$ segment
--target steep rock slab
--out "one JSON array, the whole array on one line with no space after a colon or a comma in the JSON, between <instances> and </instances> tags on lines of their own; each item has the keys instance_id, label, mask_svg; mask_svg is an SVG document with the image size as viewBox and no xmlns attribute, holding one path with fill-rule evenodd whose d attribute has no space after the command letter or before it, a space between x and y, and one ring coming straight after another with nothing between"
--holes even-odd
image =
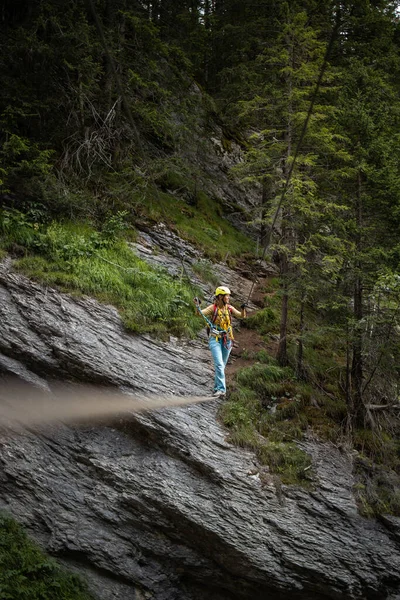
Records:
<instances>
[{"instance_id":1,"label":"steep rock slab","mask_svg":"<svg viewBox=\"0 0 400 600\"><path fill-rule=\"evenodd\" d=\"M194 265L204 260L203 254L190 243L182 239L178 235L171 231L161 222L146 231L141 231L137 242L130 244L131 248L139 257L155 267L165 268L172 276L189 276L191 283L203 290L205 302L212 301L214 296L215 284L204 282L195 271ZM254 288L253 283L256 279L254 275L248 271L244 274L240 274L226 265L221 263L212 265L213 275L220 284L229 285L232 291L232 303L234 304L248 299L250 291ZM258 276L266 277L276 275L276 268L262 260L257 267ZM257 308L250 301L249 308ZM212 263L207 263L210 267Z\"/></svg>"},{"instance_id":2,"label":"steep rock slab","mask_svg":"<svg viewBox=\"0 0 400 600\"><path fill-rule=\"evenodd\" d=\"M142 415L118 415L112 423L90 427L68 427L62 424L22 431L3 426L0 437L0 505L25 523L45 548L71 566L83 571L101 600L143 598L160 600L294 599L394 599L400 591L400 543L382 524L359 517L352 493L351 462L335 448L309 441L304 446L312 455L321 485L310 494L297 488L284 488L278 497L273 483L263 483L255 472L252 454L232 448L225 440L225 432L216 420L217 402L207 402L182 409L166 409ZM3 269L0 275L0 344L3 371L19 372L46 385L54 375L116 385L135 391L174 393L183 390L197 395L208 392L210 381L208 355L199 345L183 347L125 334L115 310L88 299L74 299L32 283Z\"/></svg>"}]
</instances>

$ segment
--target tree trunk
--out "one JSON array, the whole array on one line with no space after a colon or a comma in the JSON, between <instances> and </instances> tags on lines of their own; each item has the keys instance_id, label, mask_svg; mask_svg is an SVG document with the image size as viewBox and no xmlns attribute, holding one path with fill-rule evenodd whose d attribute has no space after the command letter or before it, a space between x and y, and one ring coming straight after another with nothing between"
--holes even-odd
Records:
<instances>
[{"instance_id":1,"label":"tree trunk","mask_svg":"<svg viewBox=\"0 0 400 600\"><path fill-rule=\"evenodd\" d=\"M358 257L356 265L356 273L354 287L354 316L356 323L353 339L352 348L352 356L351 379L353 398L353 410L352 419L355 424L363 424L365 414L362 395L363 373L363 333L362 329L363 309L363 293L362 266ZM357 227L356 242L356 249L357 255L359 258L362 248L362 198L361 194L362 190L361 172L358 173L355 214Z\"/></svg>"},{"instance_id":2,"label":"tree trunk","mask_svg":"<svg viewBox=\"0 0 400 600\"><path fill-rule=\"evenodd\" d=\"M288 292L288 283L287 279L288 269L288 264L287 257L283 255L281 263L281 273L280 273L282 285L282 302L281 309L280 332L280 336L277 354L277 361L280 366L288 366L287 348L287 336L288 314L289 297Z\"/></svg>"},{"instance_id":3,"label":"tree trunk","mask_svg":"<svg viewBox=\"0 0 400 600\"><path fill-rule=\"evenodd\" d=\"M267 216L268 194L268 182L264 179L262 183L261 209L260 214L261 219L260 228L260 247L263 249L267 244L267 235L268 231L267 222Z\"/></svg>"},{"instance_id":4,"label":"tree trunk","mask_svg":"<svg viewBox=\"0 0 400 600\"><path fill-rule=\"evenodd\" d=\"M349 324L347 324L346 335L346 368L345 391L347 411L346 428L346 432L349 437L351 437L353 428L353 423L352 416L354 413L354 404L353 397L351 391L351 352L350 331Z\"/></svg>"},{"instance_id":5,"label":"tree trunk","mask_svg":"<svg viewBox=\"0 0 400 600\"><path fill-rule=\"evenodd\" d=\"M303 343L303 337L305 325L304 312L305 300L302 296L300 307L300 316L299 331L297 352L296 369L296 374L299 379L304 378L303 361L304 346Z\"/></svg>"},{"instance_id":6,"label":"tree trunk","mask_svg":"<svg viewBox=\"0 0 400 600\"><path fill-rule=\"evenodd\" d=\"M288 365L287 346L288 304L289 306L288 282L289 266L287 254L282 252L280 263L280 273L282 289L282 297L279 346L278 347L277 358L279 365L284 366ZM287 146L286 155L284 163L284 171L286 182L288 178L290 169L289 163L292 152L292 140L293 136L292 121L292 102L291 98L292 88L292 83L291 74L288 72L286 82L289 100L288 107L288 117L285 135L285 139ZM289 221L289 211L282 206L282 237L284 245L289 246L291 235L286 223ZM290 53L291 61L293 60L292 50ZM286 40L290 49L290 40Z\"/></svg>"}]
</instances>

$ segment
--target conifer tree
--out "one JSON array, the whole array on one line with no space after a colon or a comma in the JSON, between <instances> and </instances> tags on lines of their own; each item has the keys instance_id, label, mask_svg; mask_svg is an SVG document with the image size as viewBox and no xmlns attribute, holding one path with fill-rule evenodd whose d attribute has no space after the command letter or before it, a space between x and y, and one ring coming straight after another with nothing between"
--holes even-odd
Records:
<instances>
[{"instance_id":1,"label":"conifer tree","mask_svg":"<svg viewBox=\"0 0 400 600\"><path fill-rule=\"evenodd\" d=\"M282 288L282 304L278 361L283 365L288 363L287 348L288 308L290 295L297 288L301 297L306 294L304 285L302 291L297 265L302 264L303 272L309 255L319 253L315 245L326 243L321 232L321 214L336 210L335 202L328 202L320 196L316 183L321 177L320 154L334 151L333 132L329 130L328 118L333 109L328 103L320 102L316 105L300 150L297 154L296 165L292 172L292 162L315 87L325 50L325 44L318 39L317 31L308 25L308 15L303 11L294 13L286 6L285 22L274 44L258 56L254 68L259 92L250 100L241 102L242 116L248 119L247 125L253 127L252 146L247 154L246 162L237 170L252 180L259 181L261 189L261 234L262 244L267 237L265 231L275 215L274 243L272 247L279 260ZM285 188L291 173L289 185ZM307 244L312 251L307 251Z\"/></svg>"},{"instance_id":2,"label":"conifer tree","mask_svg":"<svg viewBox=\"0 0 400 600\"><path fill-rule=\"evenodd\" d=\"M395 223L399 224L397 216L400 202L400 179L397 167L400 155L394 135L399 135L400 102L391 84L389 75L373 66L369 66L366 61L353 58L347 66L340 96L338 120L350 159L338 192L348 206L349 219L347 225L347 235L352 247L351 259L347 263L344 280L347 286L345 293L352 289L352 303L353 308L352 327L353 332L352 339L351 388L348 395L349 410L354 423L364 424L366 416L364 389L365 383L374 367L368 360L366 348L371 342L370 315L371 307L370 299L374 293L375 284L391 264L392 249L397 236L393 227Z\"/></svg>"}]
</instances>

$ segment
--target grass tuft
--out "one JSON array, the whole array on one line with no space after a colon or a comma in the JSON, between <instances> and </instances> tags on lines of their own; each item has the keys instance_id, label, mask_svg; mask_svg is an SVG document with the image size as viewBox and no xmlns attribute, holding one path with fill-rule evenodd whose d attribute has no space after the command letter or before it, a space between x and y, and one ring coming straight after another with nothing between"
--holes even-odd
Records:
<instances>
[{"instance_id":1,"label":"grass tuft","mask_svg":"<svg viewBox=\"0 0 400 600\"><path fill-rule=\"evenodd\" d=\"M302 437L307 427L307 421L301 413L301 407L308 404L310 397L310 388L295 381L290 369L280 367L274 364L255 364L254 366L240 370L236 375L234 390L227 401L221 406L220 415L224 424L230 431L229 440L235 444L253 450L256 454L261 464L267 464L271 472L279 475L283 483L309 485L309 470L311 463L310 457L292 442Z\"/></svg>"}]
</instances>

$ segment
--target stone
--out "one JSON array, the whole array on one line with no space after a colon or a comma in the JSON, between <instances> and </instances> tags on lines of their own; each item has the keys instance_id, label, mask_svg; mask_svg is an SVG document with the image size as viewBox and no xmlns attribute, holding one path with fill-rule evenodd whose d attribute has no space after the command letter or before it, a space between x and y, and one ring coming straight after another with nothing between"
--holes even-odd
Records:
<instances>
[{"instance_id":1,"label":"stone","mask_svg":"<svg viewBox=\"0 0 400 600\"><path fill-rule=\"evenodd\" d=\"M400 595L400 546L398 536L399 520L392 517L380 522L359 516L353 493L352 458L332 445L307 438L301 445L312 457L317 483L312 491L281 485L278 491L271 477L266 485L252 453L229 445L226 433L217 417L220 400L138 414L117 414L106 422L71 426L61 422L27 429L3 423L0 430L0 506L22 523L46 551L87 578L91 590L99 600L131 600L135 598L162 600L269 600L324 599L394 600ZM12 272L5 262L0 268L0 345L1 373L11 373L28 382L50 387L56 378L124 388L134 392L209 395L212 382L211 360L204 342L160 342L148 336L130 336L123 328L116 310L88 298L73 298L30 281Z\"/></svg>"}]
</instances>

